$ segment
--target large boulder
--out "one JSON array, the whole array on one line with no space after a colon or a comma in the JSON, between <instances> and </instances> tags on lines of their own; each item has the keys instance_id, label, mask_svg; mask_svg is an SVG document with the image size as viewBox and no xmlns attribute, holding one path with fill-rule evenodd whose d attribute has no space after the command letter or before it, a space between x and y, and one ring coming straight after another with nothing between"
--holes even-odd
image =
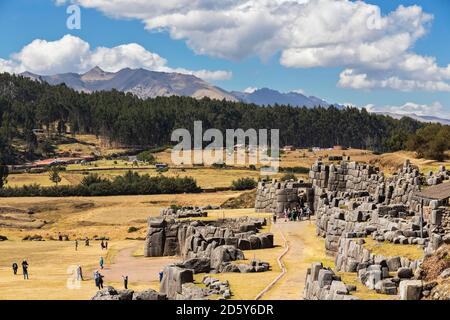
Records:
<instances>
[{"instance_id":1,"label":"large boulder","mask_svg":"<svg viewBox=\"0 0 450 320\"><path fill-rule=\"evenodd\" d=\"M194 282L193 275L193 270L189 269L184 269L180 267L173 265L169 265L164 268L163 272L163 276L160 285L160 293L165 294L168 299L176 299L177 295L182 293L182 285L185 283Z\"/></svg>"},{"instance_id":2,"label":"large boulder","mask_svg":"<svg viewBox=\"0 0 450 320\"><path fill-rule=\"evenodd\" d=\"M411 268L403 267L402 267L398 269L397 274L398 278L403 279L409 279L413 277L413 272Z\"/></svg>"},{"instance_id":3,"label":"large boulder","mask_svg":"<svg viewBox=\"0 0 450 320\"><path fill-rule=\"evenodd\" d=\"M401 258L397 256L396 257L392 257L387 260L386 262L389 269L389 271L393 272L398 270L401 266Z\"/></svg>"},{"instance_id":4,"label":"large boulder","mask_svg":"<svg viewBox=\"0 0 450 320\"><path fill-rule=\"evenodd\" d=\"M167 300L167 298L165 294L159 293L156 291L152 289L148 289L143 291L135 293L134 292L133 299L134 300L145 300L149 301L158 300Z\"/></svg>"},{"instance_id":5,"label":"large boulder","mask_svg":"<svg viewBox=\"0 0 450 320\"><path fill-rule=\"evenodd\" d=\"M261 244L261 248L272 248L273 246L273 238L274 240L273 234L269 233L263 233L265 234L260 234L259 237Z\"/></svg>"},{"instance_id":6,"label":"large boulder","mask_svg":"<svg viewBox=\"0 0 450 320\"><path fill-rule=\"evenodd\" d=\"M118 293L113 287L109 286L99 291L90 299L93 300L120 300L120 297Z\"/></svg>"},{"instance_id":7,"label":"large boulder","mask_svg":"<svg viewBox=\"0 0 450 320\"><path fill-rule=\"evenodd\" d=\"M405 281L401 281L399 286L400 292L400 299L403 300L420 300L421 296L422 288L422 281L418 280L403 280Z\"/></svg>"},{"instance_id":8,"label":"large boulder","mask_svg":"<svg viewBox=\"0 0 450 320\"><path fill-rule=\"evenodd\" d=\"M226 262L228 262L238 260L242 260L244 259L244 255L241 250L234 247L232 246L225 245L217 247L211 252L211 269L216 269L214 270L220 271L221 270L221 266Z\"/></svg>"},{"instance_id":9,"label":"large boulder","mask_svg":"<svg viewBox=\"0 0 450 320\"><path fill-rule=\"evenodd\" d=\"M166 220L157 218L149 218L148 222L149 228L148 232L144 246L144 256L149 257L156 257L163 256L165 247L165 234Z\"/></svg>"},{"instance_id":10,"label":"large boulder","mask_svg":"<svg viewBox=\"0 0 450 320\"><path fill-rule=\"evenodd\" d=\"M210 259L205 257L200 257L202 258L193 258L186 260L181 263L177 264L179 266L185 269L192 269L194 272L194 274L201 273L208 273L210 270L211 261Z\"/></svg>"}]
</instances>

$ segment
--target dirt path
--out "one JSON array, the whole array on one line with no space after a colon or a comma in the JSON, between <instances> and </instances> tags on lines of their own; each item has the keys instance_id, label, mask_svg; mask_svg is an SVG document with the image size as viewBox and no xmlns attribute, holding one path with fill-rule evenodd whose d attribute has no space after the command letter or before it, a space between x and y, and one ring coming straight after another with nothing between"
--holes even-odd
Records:
<instances>
[{"instance_id":1,"label":"dirt path","mask_svg":"<svg viewBox=\"0 0 450 320\"><path fill-rule=\"evenodd\" d=\"M267 293L263 295L262 299L281 300L297 300L302 299L302 295L306 274L307 257L304 253L305 245L303 238L304 237L310 222L306 221L298 222L290 222L278 221L276 227L281 232L282 232L289 246L289 249L282 259L281 259L286 268L286 273L280 279Z\"/></svg>"},{"instance_id":2,"label":"dirt path","mask_svg":"<svg viewBox=\"0 0 450 320\"><path fill-rule=\"evenodd\" d=\"M105 282L122 282L122 275L128 275L130 283L146 283L159 281L159 272L167 265L181 260L176 257L166 257L146 258L142 256L137 257L132 255L141 245L126 248L120 251L114 258L112 264L101 271L101 272L105 277Z\"/></svg>"}]
</instances>

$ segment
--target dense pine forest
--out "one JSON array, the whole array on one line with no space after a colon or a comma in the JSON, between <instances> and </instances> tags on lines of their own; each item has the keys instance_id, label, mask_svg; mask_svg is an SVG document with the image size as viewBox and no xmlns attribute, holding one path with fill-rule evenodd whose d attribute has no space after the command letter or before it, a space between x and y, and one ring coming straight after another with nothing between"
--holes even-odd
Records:
<instances>
[{"instance_id":1,"label":"dense pine forest","mask_svg":"<svg viewBox=\"0 0 450 320\"><path fill-rule=\"evenodd\" d=\"M338 144L350 147L370 149L379 152L395 151L404 148L409 136L425 125L409 118L399 120L350 107L339 109L332 106L328 108L301 108L277 105L260 107L256 105L207 99L198 100L187 97L161 97L145 100L118 91L98 92L90 94L77 92L63 85L55 86L4 73L0 75L0 144L1 162L6 163L13 163L17 161L16 155L19 151L14 141L21 141L23 146L21 152L27 158L32 158L38 150L46 147L45 142L39 141L33 133L33 129L53 126L62 132L68 126L72 133L88 133L104 137L110 141L132 146L156 146L169 144L172 131L177 128L193 128L194 119L203 121L203 129L214 128L221 129L280 128L280 145L293 145L299 147L329 147Z\"/></svg>"}]
</instances>

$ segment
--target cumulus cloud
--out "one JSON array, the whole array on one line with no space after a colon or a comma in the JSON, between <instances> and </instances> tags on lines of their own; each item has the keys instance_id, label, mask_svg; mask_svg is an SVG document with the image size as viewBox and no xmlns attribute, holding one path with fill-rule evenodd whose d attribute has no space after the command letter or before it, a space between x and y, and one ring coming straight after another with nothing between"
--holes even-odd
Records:
<instances>
[{"instance_id":1,"label":"cumulus cloud","mask_svg":"<svg viewBox=\"0 0 450 320\"><path fill-rule=\"evenodd\" d=\"M427 57L415 54L412 49L417 41L426 34L433 19L432 15L424 12L419 5L401 6L383 16L379 7L362 1L338 0L206 0L195 1L173 0L163 2L154 0L55 0L57 4L69 2L96 9L111 17L117 18L138 19L144 23L146 30L169 33L173 39L184 40L195 53L233 60L254 56L258 56L264 59L280 52L280 63L289 68L340 67L344 68L338 83L341 87L358 89L389 88L400 90L450 91L449 83L450 66L439 67L434 57Z\"/></svg>"},{"instance_id":2,"label":"cumulus cloud","mask_svg":"<svg viewBox=\"0 0 450 320\"><path fill-rule=\"evenodd\" d=\"M448 113L440 102L436 101L436 102L429 104L420 104L409 102L399 106L385 105L387 106L377 106L373 104L369 104L363 107L370 112L386 112L393 113L401 115L409 115L414 114L420 116L435 116L441 118L450 119L450 113Z\"/></svg>"},{"instance_id":3,"label":"cumulus cloud","mask_svg":"<svg viewBox=\"0 0 450 320\"><path fill-rule=\"evenodd\" d=\"M140 45L135 43L125 44L110 48L104 47L98 47L92 50L87 42L77 37L70 35L66 35L59 40L51 41L37 39L22 48L20 52L12 54L9 60L0 59L0 72L19 73L26 71L42 75L50 75L59 73L72 72L83 73L97 65L105 71L115 72L126 67L131 68L144 68L149 70L167 72L175 72L194 75L205 80L224 80L232 78L232 72L220 70L215 71L205 70L191 70L180 68L172 68L168 66L167 60L155 53L150 52Z\"/></svg>"}]
</instances>

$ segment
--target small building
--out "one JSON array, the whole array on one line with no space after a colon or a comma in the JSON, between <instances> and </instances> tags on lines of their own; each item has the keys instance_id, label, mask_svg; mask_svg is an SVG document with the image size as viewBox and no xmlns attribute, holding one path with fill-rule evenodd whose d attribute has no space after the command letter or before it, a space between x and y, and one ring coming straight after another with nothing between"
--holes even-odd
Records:
<instances>
[{"instance_id":1,"label":"small building","mask_svg":"<svg viewBox=\"0 0 450 320\"><path fill-rule=\"evenodd\" d=\"M415 194L416 199L423 200L425 205L428 205L430 201L435 200L439 201L439 205L444 206L448 206L450 202L449 203L450 195L450 182L448 182L428 187L416 193Z\"/></svg>"}]
</instances>

